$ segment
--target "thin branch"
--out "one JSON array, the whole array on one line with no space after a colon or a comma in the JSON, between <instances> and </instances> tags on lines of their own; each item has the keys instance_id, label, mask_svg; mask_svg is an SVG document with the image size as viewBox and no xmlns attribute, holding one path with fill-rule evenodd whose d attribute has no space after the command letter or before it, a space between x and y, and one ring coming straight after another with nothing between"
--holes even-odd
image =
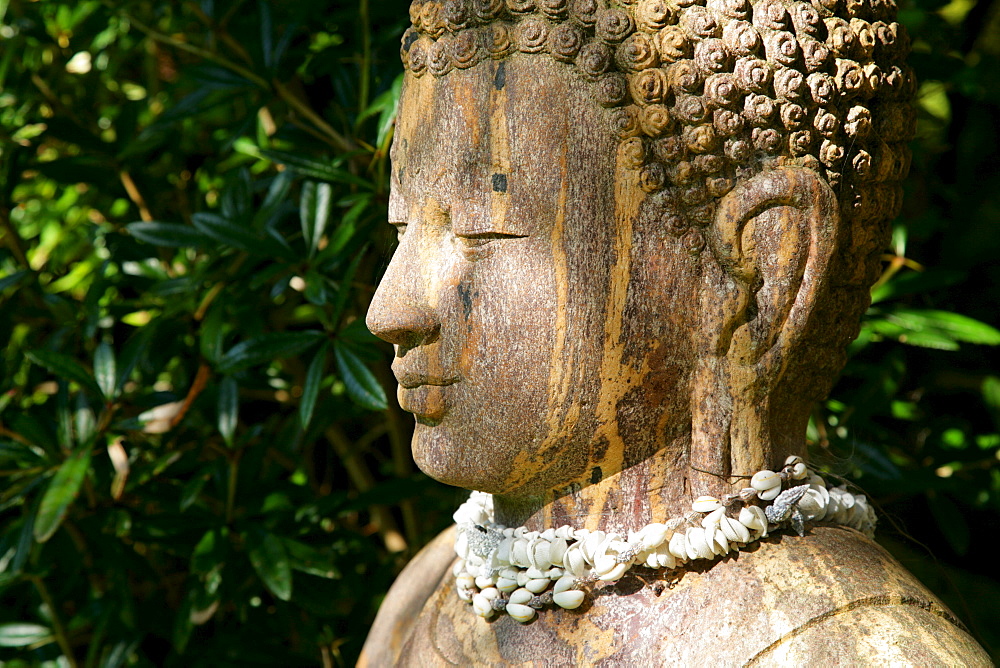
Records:
<instances>
[{"instance_id":1,"label":"thin branch","mask_svg":"<svg viewBox=\"0 0 1000 668\"><path fill-rule=\"evenodd\" d=\"M62 622L54 601L43 581L39 576L31 575L29 578L35 586L50 613L53 629L58 643L71 668L78 668L78 663L75 657L64 626Z\"/></svg>"},{"instance_id":2,"label":"thin branch","mask_svg":"<svg viewBox=\"0 0 1000 668\"><path fill-rule=\"evenodd\" d=\"M161 33L144 24L132 15L127 15L128 20L149 37L155 40L193 54L217 64L238 74L264 89L270 88L266 80L244 67L218 54L203 48Z\"/></svg>"}]
</instances>

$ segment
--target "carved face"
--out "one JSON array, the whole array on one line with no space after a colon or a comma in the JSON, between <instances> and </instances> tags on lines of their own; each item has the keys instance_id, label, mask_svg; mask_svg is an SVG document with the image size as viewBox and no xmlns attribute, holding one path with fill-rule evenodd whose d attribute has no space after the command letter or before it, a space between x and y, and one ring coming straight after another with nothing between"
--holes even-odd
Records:
<instances>
[{"instance_id":1,"label":"carved face","mask_svg":"<svg viewBox=\"0 0 1000 668\"><path fill-rule=\"evenodd\" d=\"M443 482L495 493L537 493L575 483L595 481L648 456L690 428L688 384L693 357L696 263L660 225L639 214L643 196L634 171L617 167L619 143L609 130L607 112L594 104L591 86L563 64L518 54L502 62L488 62L441 77L407 78L393 151L390 221L399 229L399 245L371 305L367 321L372 332L395 345L394 371L400 405L417 417L412 451L420 468Z\"/></svg>"}]
</instances>

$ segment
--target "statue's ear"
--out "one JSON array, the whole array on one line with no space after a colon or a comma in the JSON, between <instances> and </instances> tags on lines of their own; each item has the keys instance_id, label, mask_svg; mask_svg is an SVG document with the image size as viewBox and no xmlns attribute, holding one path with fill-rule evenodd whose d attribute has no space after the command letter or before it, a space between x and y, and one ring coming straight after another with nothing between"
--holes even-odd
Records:
<instances>
[{"instance_id":1,"label":"statue's ear","mask_svg":"<svg viewBox=\"0 0 1000 668\"><path fill-rule=\"evenodd\" d=\"M830 278L828 268L837 248L841 225L836 198L829 185L814 171L805 167L787 166L764 171L740 185L720 200L709 242L722 271L721 295L709 300L717 311L708 317L714 322L715 336L708 334L716 356L725 356L732 365L755 368L767 387L783 373L787 355L806 331L811 316L819 305Z\"/></svg>"}]
</instances>

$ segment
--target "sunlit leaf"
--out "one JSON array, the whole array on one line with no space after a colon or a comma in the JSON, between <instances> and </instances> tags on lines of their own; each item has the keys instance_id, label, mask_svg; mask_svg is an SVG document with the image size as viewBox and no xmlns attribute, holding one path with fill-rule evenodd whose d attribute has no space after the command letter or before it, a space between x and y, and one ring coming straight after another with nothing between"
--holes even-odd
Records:
<instances>
[{"instance_id":1,"label":"sunlit leaf","mask_svg":"<svg viewBox=\"0 0 1000 668\"><path fill-rule=\"evenodd\" d=\"M281 358L299 354L324 338L324 334L316 331L305 331L301 332L269 333L236 344L219 360L218 369L221 373L229 374Z\"/></svg>"},{"instance_id":2,"label":"sunlit leaf","mask_svg":"<svg viewBox=\"0 0 1000 668\"><path fill-rule=\"evenodd\" d=\"M376 411L385 410L387 406L387 400L384 390L377 380L374 375L350 348L338 341L335 345L335 354L338 370L347 390L348 394L356 403L365 408Z\"/></svg>"},{"instance_id":3,"label":"sunlit leaf","mask_svg":"<svg viewBox=\"0 0 1000 668\"><path fill-rule=\"evenodd\" d=\"M287 552L282 541L271 533L260 531L251 531L247 537L248 552L251 564L269 591L280 600L287 601L291 599L292 589L292 571Z\"/></svg>"},{"instance_id":4,"label":"sunlit leaf","mask_svg":"<svg viewBox=\"0 0 1000 668\"><path fill-rule=\"evenodd\" d=\"M308 369L303 386L303 392L299 408L300 423L303 429L307 429L311 421L318 396L325 366L328 344L324 344L315 355Z\"/></svg>"},{"instance_id":5,"label":"sunlit leaf","mask_svg":"<svg viewBox=\"0 0 1000 668\"><path fill-rule=\"evenodd\" d=\"M237 426L239 402L237 382L231 377L227 377L220 381L218 403L218 427L227 445L231 446L234 434Z\"/></svg>"},{"instance_id":6,"label":"sunlit leaf","mask_svg":"<svg viewBox=\"0 0 1000 668\"><path fill-rule=\"evenodd\" d=\"M300 199L300 216L303 234L308 251L309 257L313 257L324 234L330 218L333 196L333 189L329 183L312 181L307 181L303 184Z\"/></svg>"},{"instance_id":7,"label":"sunlit leaf","mask_svg":"<svg viewBox=\"0 0 1000 668\"><path fill-rule=\"evenodd\" d=\"M31 623L8 623L0 625L0 647L26 647L43 644L49 642L54 642L55 638L52 631L47 627Z\"/></svg>"},{"instance_id":8,"label":"sunlit leaf","mask_svg":"<svg viewBox=\"0 0 1000 668\"><path fill-rule=\"evenodd\" d=\"M112 399L115 397L117 389L117 382L116 363L114 351L109 344L102 342L97 347L95 351L94 364L94 372L97 383L105 397Z\"/></svg>"},{"instance_id":9,"label":"sunlit leaf","mask_svg":"<svg viewBox=\"0 0 1000 668\"><path fill-rule=\"evenodd\" d=\"M67 355L53 351L40 349L25 353L30 360L47 369L61 379L75 382L87 391L91 392L94 396L103 398L103 393L92 375L75 359Z\"/></svg>"},{"instance_id":10,"label":"sunlit leaf","mask_svg":"<svg viewBox=\"0 0 1000 668\"><path fill-rule=\"evenodd\" d=\"M41 502L34 528L34 538L42 544L51 538L62 522L69 507L77 496L89 468L91 457L91 450L85 449L73 453L64 461L50 482Z\"/></svg>"},{"instance_id":11,"label":"sunlit leaf","mask_svg":"<svg viewBox=\"0 0 1000 668\"><path fill-rule=\"evenodd\" d=\"M158 246L167 247L204 247L211 246L212 242L210 238L191 226L173 223L153 222L134 222L125 226L126 230L133 236L141 241Z\"/></svg>"}]
</instances>

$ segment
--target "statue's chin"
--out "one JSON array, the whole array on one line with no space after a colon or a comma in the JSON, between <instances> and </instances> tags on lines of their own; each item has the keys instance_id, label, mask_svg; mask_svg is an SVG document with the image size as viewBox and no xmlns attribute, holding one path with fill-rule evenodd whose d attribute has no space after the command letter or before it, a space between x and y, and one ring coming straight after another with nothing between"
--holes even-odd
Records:
<instances>
[{"instance_id":1,"label":"statue's chin","mask_svg":"<svg viewBox=\"0 0 1000 668\"><path fill-rule=\"evenodd\" d=\"M481 450L452 437L447 426L430 424L419 419L414 430L411 446L415 463L425 474L442 483L467 489L495 493L502 491L496 480L502 476L490 475L492 467Z\"/></svg>"}]
</instances>

